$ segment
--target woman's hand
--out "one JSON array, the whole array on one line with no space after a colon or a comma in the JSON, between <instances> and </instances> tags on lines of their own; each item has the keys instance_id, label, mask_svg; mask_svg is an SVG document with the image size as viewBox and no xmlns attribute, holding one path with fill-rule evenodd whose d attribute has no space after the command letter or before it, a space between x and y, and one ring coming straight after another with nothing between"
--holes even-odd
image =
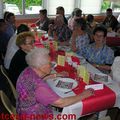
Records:
<instances>
[{"instance_id":1,"label":"woman's hand","mask_svg":"<svg viewBox=\"0 0 120 120\"><path fill-rule=\"evenodd\" d=\"M80 95L82 99L84 99L94 95L94 89L90 88L88 89L83 91Z\"/></svg>"},{"instance_id":2,"label":"woman's hand","mask_svg":"<svg viewBox=\"0 0 120 120\"><path fill-rule=\"evenodd\" d=\"M80 101L93 95L94 95L94 90L92 89L88 89L84 91L79 95L73 96L62 98L58 99L60 100L55 101L53 105L59 107L63 108L63 107L74 104L75 103Z\"/></svg>"}]
</instances>

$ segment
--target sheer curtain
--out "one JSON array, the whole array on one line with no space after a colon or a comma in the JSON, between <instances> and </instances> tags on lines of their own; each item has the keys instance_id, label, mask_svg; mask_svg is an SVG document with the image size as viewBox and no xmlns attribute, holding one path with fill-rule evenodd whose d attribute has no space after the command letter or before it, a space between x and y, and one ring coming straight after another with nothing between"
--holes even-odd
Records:
<instances>
[{"instance_id":1,"label":"sheer curtain","mask_svg":"<svg viewBox=\"0 0 120 120\"><path fill-rule=\"evenodd\" d=\"M59 6L63 6L65 10L65 14L68 15L66 14L71 14L71 13L73 10L75 6L75 1L77 0L68 0L70 1L64 0L44 0L43 5L44 8L47 8L48 14L49 15L55 15L56 13L56 8Z\"/></svg>"},{"instance_id":2,"label":"sheer curtain","mask_svg":"<svg viewBox=\"0 0 120 120\"><path fill-rule=\"evenodd\" d=\"M101 7L103 0L81 0L81 10L82 10L84 14L99 14L101 11Z\"/></svg>"}]
</instances>

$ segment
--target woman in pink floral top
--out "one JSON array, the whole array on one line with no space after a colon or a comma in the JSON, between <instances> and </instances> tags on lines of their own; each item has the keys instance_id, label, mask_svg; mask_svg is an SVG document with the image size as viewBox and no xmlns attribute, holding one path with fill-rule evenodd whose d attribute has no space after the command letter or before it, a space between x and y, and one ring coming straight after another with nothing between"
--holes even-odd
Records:
<instances>
[{"instance_id":1,"label":"woman in pink floral top","mask_svg":"<svg viewBox=\"0 0 120 120\"><path fill-rule=\"evenodd\" d=\"M30 120L31 115L37 116L40 115L52 115L52 112L51 105L53 105L57 107L64 107L75 103L79 101L92 95L93 95L93 92L90 90L85 90L82 94L74 96L64 98L60 98L55 92L54 93L50 87L49 87L44 78L48 75L49 75L51 70L50 59L48 52L45 48L37 48L33 50L26 56L26 60L29 66L21 73L18 79L16 88L17 90L18 95L17 102L17 114L23 116L21 115L25 115L27 120ZM37 118L34 118L34 120L37 120ZM43 118L40 120L44 120ZM45 120L47 120L46 118Z\"/></svg>"}]
</instances>

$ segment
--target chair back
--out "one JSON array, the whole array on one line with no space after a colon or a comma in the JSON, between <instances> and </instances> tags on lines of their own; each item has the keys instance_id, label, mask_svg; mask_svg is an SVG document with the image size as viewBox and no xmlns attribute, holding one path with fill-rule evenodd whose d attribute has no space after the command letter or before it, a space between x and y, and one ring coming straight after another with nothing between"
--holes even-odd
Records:
<instances>
[{"instance_id":1,"label":"chair back","mask_svg":"<svg viewBox=\"0 0 120 120\"><path fill-rule=\"evenodd\" d=\"M8 110L7 110L2 101L1 97L2 91L0 89L0 114L4 113L5 114L9 114Z\"/></svg>"},{"instance_id":2,"label":"chair back","mask_svg":"<svg viewBox=\"0 0 120 120\"><path fill-rule=\"evenodd\" d=\"M12 105L10 100L7 96L2 90L1 93L1 99L3 104L9 113L12 114L16 115L16 108Z\"/></svg>"},{"instance_id":3,"label":"chair back","mask_svg":"<svg viewBox=\"0 0 120 120\"><path fill-rule=\"evenodd\" d=\"M17 96L17 93L15 88L9 77L7 72L3 66L1 65L0 64L0 69L1 73L5 76L12 90L13 94L16 100Z\"/></svg>"},{"instance_id":4,"label":"chair back","mask_svg":"<svg viewBox=\"0 0 120 120\"><path fill-rule=\"evenodd\" d=\"M5 94L9 99L11 103L15 108L16 104L16 95L17 95L14 87L12 87L12 84L8 77L4 74L4 72L2 68L2 66L0 66L0 90L4 92Z\"/></svg>"}]
</instances>

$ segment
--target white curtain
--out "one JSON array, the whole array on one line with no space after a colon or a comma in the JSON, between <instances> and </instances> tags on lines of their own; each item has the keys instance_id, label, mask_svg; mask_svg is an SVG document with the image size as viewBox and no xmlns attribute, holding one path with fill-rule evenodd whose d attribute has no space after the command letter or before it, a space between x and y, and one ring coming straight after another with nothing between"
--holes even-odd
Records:
<instances>
[{"instance_id":1,"label":"white curtain","mask_svg":"<svg viewBox=\"0 0 120 120\"><path fill-rule=\"evenodd\" d=\"M65 10L65 14L71 14L72 10L73 11L75 4L75 0L44 0L43 5L43 7L47 8L48 14L49 15L55 15L56 13L56 8L59 6L63 6Z\"/></svg>"},{"instance_id":2,"label":"white curtain","mask_svg":"<svg viewBox=\"0 0 120 120\"><path fill-rule=\"evenodd\" d=\"M103 0L81 0L81 10L82 10L84 14L99 14L101 11L101 7Z\"/></svg>"}]
</instances>

